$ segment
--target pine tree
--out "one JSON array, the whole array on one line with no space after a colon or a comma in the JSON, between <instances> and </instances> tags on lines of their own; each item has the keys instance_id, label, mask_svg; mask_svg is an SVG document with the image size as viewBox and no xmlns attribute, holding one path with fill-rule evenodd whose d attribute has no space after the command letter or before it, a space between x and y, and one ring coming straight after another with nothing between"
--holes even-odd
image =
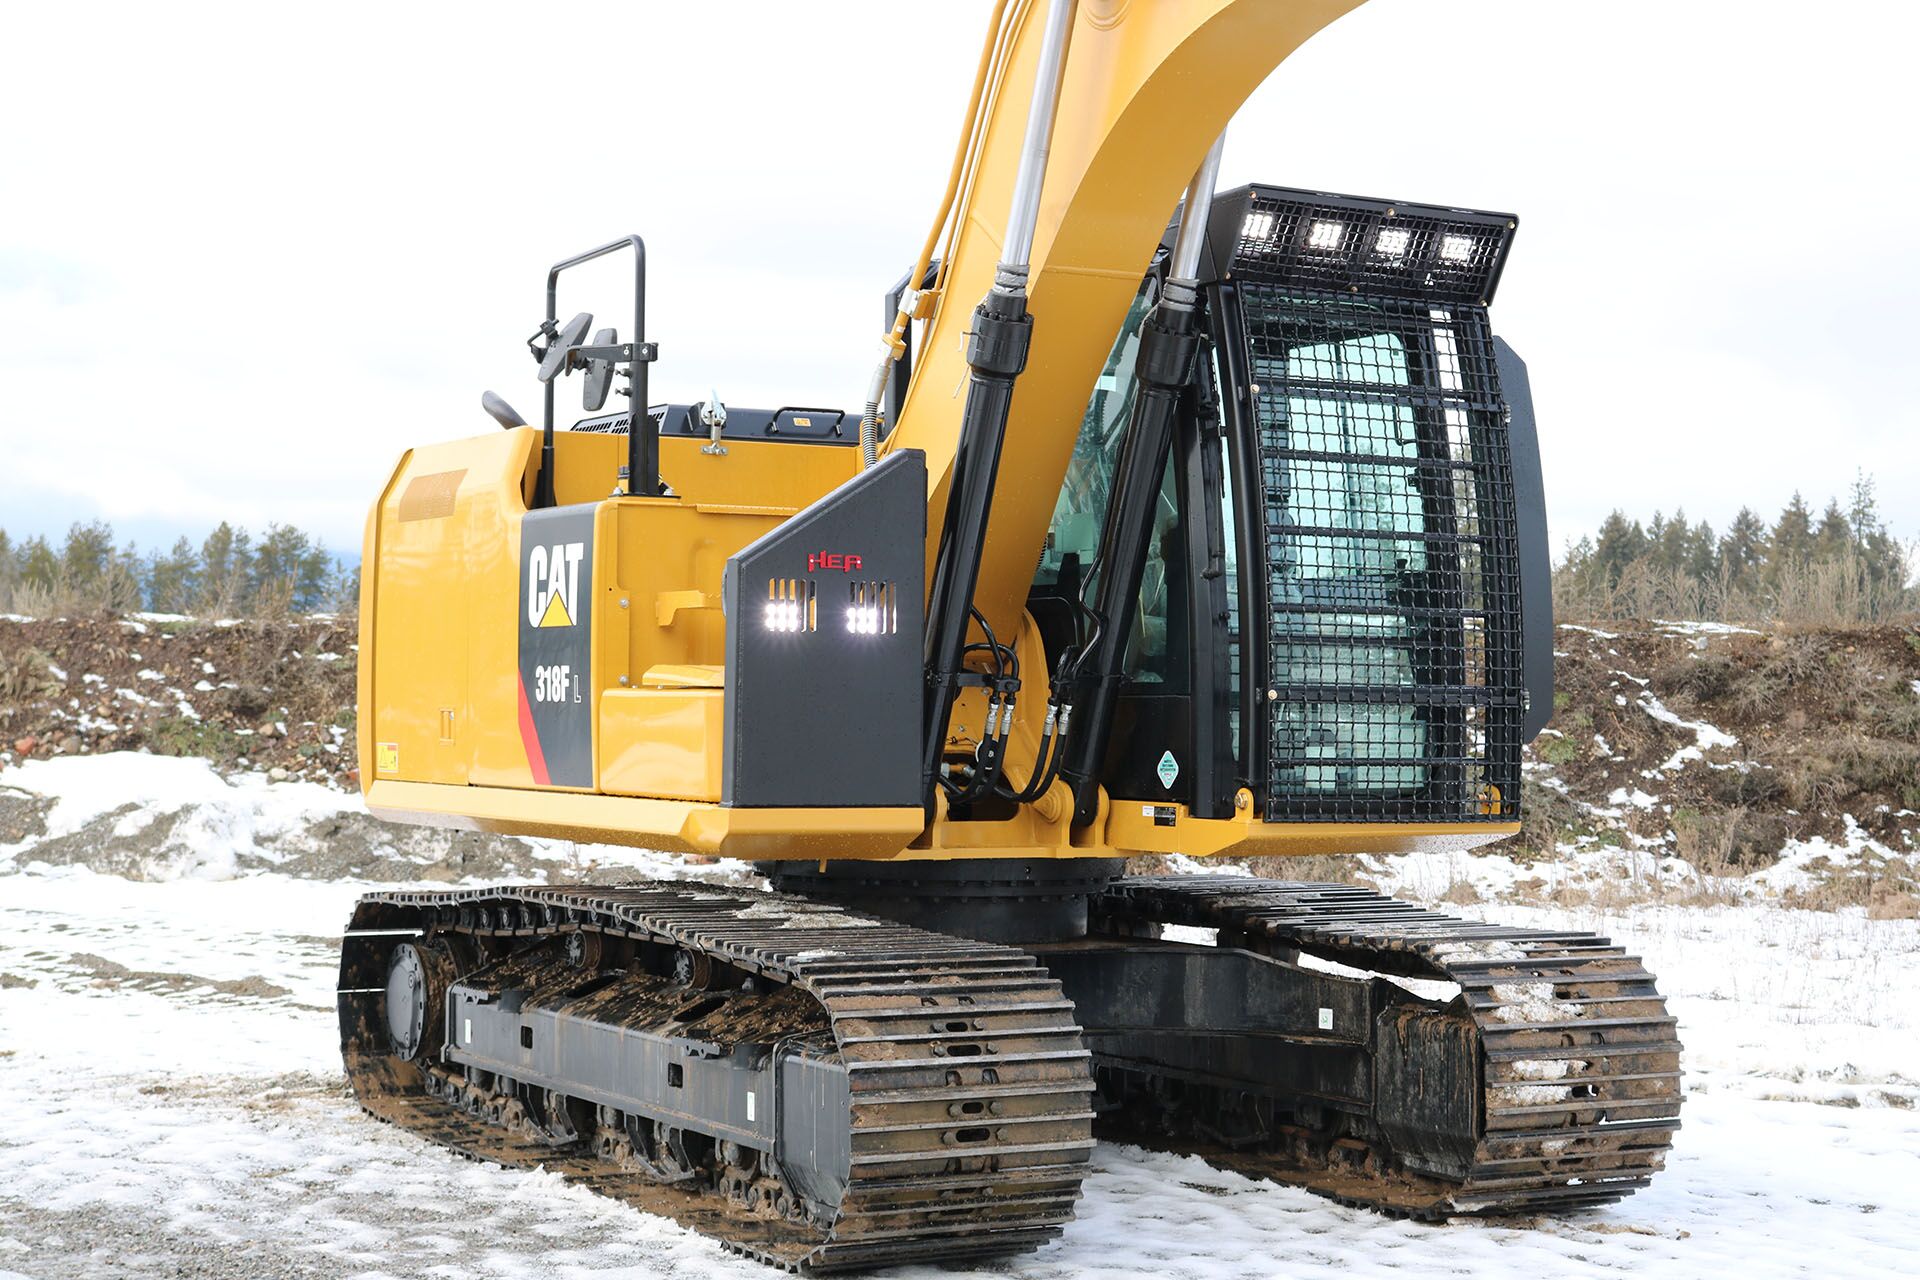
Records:
<instances>
[{"instance_id":1,"label":"pine tree","mask_svg":"<svg viewBox=\"0 0 1920 1280\"><path fill-rule=\"evenodd\" d=\"M1705 583L1717 580L1721 569L1717 540L1711 527L1706 521L1702 521L1686 534L1686 557L1684 567L1686 573L1696 582Z\"/></svg>"},{"instance_id":2,"label":"pine tree","mask_svg":"<svg viewBox=\"0 0 1920 1280\"><path fill-rule=\"evenodd\" d=\"M1885 533L1885 528L1879 514L1874 480L1862 471L1857 471L1855 480L1850 490L1847 517L1856 544L1863 545L1877 533Z\"/></svg>"},{"instance_id":3,"label":"pine tree","mask_svg":"<svg viewBox=\"0 0 1920 1280\"><path fill-rule=\"evenodd\" d=\"M1645 543L1642 549L1642 555L1651 563L1658 565L1662 546L1667 537L1668 523L1662 512L1656 510L1645 528Z\"/></svg>"},{"instance_id":4,"label":"pine tree","mask_svg":"<svg viewBox=\"0 0 1920 1280\"><path fill-rule=\"evenodd\" d=\"M223 520L202 544L200 579L196 611L205 616L216 617L237 615L250 605L253 576L253 555L249 536L244 529L237 531Z\"/></svg>"},{"instance_id":5,"label":"pine tree","mask_svg":"<svg viewBox=\"0 0 1920 1280\"><path fill-rule=\"evenodd\" d=\"M201 574L199 555L189 540L181 536L167 554L154 553L147 566L147 606L151 611L161 613L187 613L193 610L200 598Z\"/></svg>"},{"instance_id":6,"label":"pine tree","mask_svg":"<svg viewBox=\"0 0 1920 1280\"><path fill-rule=\"evenodd\" d=\"M1629 522L1620 511L1614 510L1602 524L1593 547L1592 562L1593 571L1608 585L1616 585L1627 567L1640 559L1648 549L1648 534L1638 522Z\"/></svg>"},{"instance_id":7,"label":"pine tree","mask_svg":"<svg viewBox=\"0 0 1920 1280\"><path fill-rule=\"evenodd\" d=\"M1833 563L1846 558L1855 546L1853 529L1837 500L1830 500L1812 537L1812 558L1823 563Z\"/></svg>"},{"instance_id":8,"label":"pine tree","mask_svg":"<svg viewBox=\"0 0 1920 1280\"><path fill-rule=\"evenodd\" d=\"M1796 491L1774 527L1769 544L1768 571L1773 577L1790 565L1806 563L1812 552L1811 515L1800 493Z\"/></svg>"},{"instance_id":9,"label":"pine tree","mask_svg":"<svg viewBox=\"0 0 1920 1280\"><path fill-rule=\"evenodd\" d=\"M1706 522L1689 524L1682 510L1670 518L1658 512L1644 529L1616 511L1608 516L1596 539L1573 542L1556 574L1556 588L1573 608L1697 608L1727 620L1768 621L1780 608L1859 621L1872 621L1920 610L1920 585L1913 580L1920 561L1886 529L1869 476L1858 475L1845 502L1829 501L1816 520L1803 496L1796 492L1771 530L1752 509L1743 508L1720 538Z\"/></svg>"},{"instance_id":10,"label":"pine tree","mask_svg":"<svg viewBox=\"0 0 1920 1280\"><path fill-rule=\"evenodd\" d=\"M1745 586L1754 580L1762 569L1768 553L1768 530L1758 515L1749 508L1743 507L1733 520L1719 546L1719 558L1733 584L1737 586Z\"/></svg>"},{"instance_id":11,"label":"pine tree","mask_svg":"<svg viewBox=\"0 0 1920 1280\"><path fill-rule=\"evenodd\" d=\"M112 530L103 522L95 521L85 524L75 523L70 527L60 558L60 573L62 584L78 598L90 600L105 587L114 554Z\"/></svg>"},{"instance_id":12,"label":"pine tree","mask_svg":"<svg viewBox=\"0 0 1920 1280\"><path fill-rule=\"evenodd\" d=\"M1860 561L1864 578L1876 594L1890 589L1897 592L1906 586L1912 567L1908 553L1889 533L1880 515L1873 479L1859 471L1850 490L1847 514L1853 548Z\"/></svg>"},{"instance_id":13,"label":"pine tree","mask_svg":"<svg viewBox=\"0 0 1920 1280\"><path fill-rule=\"evenodd\" d=\"M22 544L17 555L21 584L45 591L52 591L59 580L61 571L60 559L45 538L37 536Z\"/></svg>"},{"instance_id":14,"label":"pine tree","mask_svg":"<svg viewBox=\"0 0 1920 1280\"><path fill-rule=\"evenodd\" d=\"M1690 529L1683 509L1678 509L1671 521L1663 521L1657 512L1649 529L1649 538L1653 541L1652 558L1657 568L1668 573L1677 573L1685 570L1690 558Z\"/></svg>"},{"instance_id":15,"label":"pine tree","mask_svg":"<svg viewBox=\"0 0 1920 1280\"><path fill-rule=\"evenodd\" d=\"M296 528L270 524L255 554L252 579L255 599L262 601L284 601L287 606L300 611L313 611L324 598L332 562L323 545L311 542L307 535Z\"/></svg>"}]
</instances>

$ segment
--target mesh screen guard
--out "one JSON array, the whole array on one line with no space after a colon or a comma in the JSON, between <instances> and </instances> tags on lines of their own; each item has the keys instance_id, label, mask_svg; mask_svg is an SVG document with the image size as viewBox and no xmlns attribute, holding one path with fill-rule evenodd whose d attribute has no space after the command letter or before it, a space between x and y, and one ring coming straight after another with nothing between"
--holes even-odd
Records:
<instances>
[{"instance_id":1,"label":"mesh screen guard","mask_svg":"<svg viewBox=\"0 0 1920 1280\"><path fill-rule=\"evenodd\" d=\"M1243 207L1232 267L1253 388L1249 395L1258 461L1256 500L1266 529L1264 579L1267 596L1264 803L1267 820L1511 822L1519 816L1523 699L1518 551L1507 435L1486 309L1512 225L1487 214L1476 226L1361 202L1326 205L1263 197L1257 190Z\"/></svg>"}]
</instances>

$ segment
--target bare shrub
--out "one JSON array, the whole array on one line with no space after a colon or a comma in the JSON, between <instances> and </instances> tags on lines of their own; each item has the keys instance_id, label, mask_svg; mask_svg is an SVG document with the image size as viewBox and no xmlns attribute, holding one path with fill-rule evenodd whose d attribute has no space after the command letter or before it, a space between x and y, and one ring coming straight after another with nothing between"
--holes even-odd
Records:
<instances>
[{"instance_id":1,"label":"bare shrub","mask_svg":"<svg viewBox=\"0 0 1920 1280\"><path fill-rule=\"evenodd\" d=\"M1695 657L1682 657L1660 669L1653 676L1654 686L1663 693L1677 693L1708 702L1721 698L1736 686L1741 674L1739 666L1726 654L1713 653Z\"/></svg>"}]
</instances>

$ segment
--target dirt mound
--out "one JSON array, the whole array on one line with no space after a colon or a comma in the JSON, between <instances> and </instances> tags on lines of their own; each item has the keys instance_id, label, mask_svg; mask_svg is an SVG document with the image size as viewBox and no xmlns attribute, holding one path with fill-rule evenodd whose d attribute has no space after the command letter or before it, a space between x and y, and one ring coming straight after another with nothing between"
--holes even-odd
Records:
<instances>
[{"instance_id":1,"label":"dirt mound","mask_svg":"<svg viewBox=\"0 0 1920 1280\"><path fill-rule=\"evenodd\" d=\"M83 866L98 872L136 880L156 878L152 869L179 825L184 811L158 814L134 830L128 829L140 812L138 805L121 805L66 834L28 843L28 859L56 866Z\"/></svg>"},{"instance_id":2,"label":"dirt mound","mask_svg":"<svg viewBox=\"0 0 1920 1280\"><path fill-rule=\"evenodd\" d=\"M208 978L188 973L133 970L122 964L88 953L74 953L67 958L67 967L90 979L95 986L114 988L126 986L144 990L180 993L206 990L230 997L257 999L275 999L292 995L290 989L271 982L258 975L226 980Z\"/></svg>"},{"instance_id":3,"label":"dirt mound","mask_svg":"<svg viewBox=\"0 0 1920 1280\"><path fill-rule=\"evenodd\" d=\"M565 861L525 840L504 836L393 824L351 809L315 814L284 825L262 825L211 856L203 847L205 831L220 824L204 805L188 803L175 808L128 803L114 807L50 838L43 823L52 801L35 796L40 826L9 842L0 831L0 845L21 844L11 859L16 865L31 863L81 867L131 880L169 880L208 873L235 874L269 870L302 879L399 882L545 878Z\"/></svg>"},{"instance_id":4,"label":"dirt mound","mask_svg":"<svg viewBox=\"0 0 1920 1280\"><path fill-rule=\"evenodd\" d=\"M51 799L6 786L0 786L0 846L18 843L46 833L46 816L53 803Z\"/></svg>"},{"instance_id":5,"label":"dirt mound","mask_svg":"<svg viewBox=\"0 0 1920 1280\"><path fill-rule=\"evenodd\" d=\"M544 875L553 865L550 859L543 860L528 842L505 836L389 823L365 813L348 811L314 823L304 832L281 841L278 860L242 857L241 870L268 868L302 878L334 880L406 881L425 880L456 882L468 879L511 880Z\"/></svg>"},{"instance_id":6,"label":"dirt mound","mask_svg":"<svg viewBox=\"0 0 1920 1280\"><path fill-rule=\"evenodd\" d=\"M1912 860L1872 854L1868 845L1898 854L1913 854L1920 839L1920 631L1890 626L1769 633L1706 624L1655 623L1598 627L1562 625L1557 633L1555 715L1529 753L1526 830L1513 847L1537 854L1584 844L1618 844L1670 852L1704 871L1745 873L1766 867L1789 848L1821 841L1837 850L1869 851L1849 872L1876 880L1869 896L1913 892Z\"/></svg>"},{"instance_id":7,"label":"dirt mound","mask_svg":"<svg viewBox=\"0 0 1920 1280\"><path fill-rule=\"evenodd\" d=\"M353 729L357 633L353 622L315 617L276 621L202 622L103 618L0 621L0 765L17 759L133 750L210 759L223 767L285 771L285 776L357 785Z\"/></svg>"}]
</instances>

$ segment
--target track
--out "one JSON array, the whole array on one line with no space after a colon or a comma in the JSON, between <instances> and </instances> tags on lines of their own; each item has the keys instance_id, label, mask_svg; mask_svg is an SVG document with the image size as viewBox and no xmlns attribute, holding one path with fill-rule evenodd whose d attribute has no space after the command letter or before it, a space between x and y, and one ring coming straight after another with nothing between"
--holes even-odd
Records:
<instances>
[{"instance_id":1,"label":"track","mask_svg":"<svg viewBox=\"0 0 1920 1280\"><path fill-rule=\"evenodd\" d=\"M1246 1174L1301 1186L1349 1203L1411 1217L1562 1212L1612 1202L1646 1185L1660 1168L1680 1121L1680 1044L1650 972L1606 938L1580 933L1522 929L1464 921L1354 887L1217 876L1121 878L1097 904L1108 925L1125 932L1167 923L1218 928L1218 945L1243 947L1291 961L1300 952L1356 969L1459 984L1460 996L1442 1012L1410 1003L1385 1023L1410 1035L1457 1034L1471 1038L1469 1061L1478 1080L1471 1139L1439 1159L1410 1160L1387 1136L1334 1125L1277 1124L1259 1144L1177 1140L1172 1145ZM1152 1075L1150 1065L1101 1062L1104 1071ZM1202 1116L1187 1134L1227 1128ZM1452 1159L1451 1177L1430 1172Z\"/></svg>"},{"instance_id":2,"label":"track","mask_svg":"<svg viewBox=\"0 0 1920 1280\"><path fill-rule=\"evenodd\" d=\"M666 1216L769 1264L817 1272L1020 1253L1056 1235L1072 1213L1091 1149L1090 1058L1057 983L1026 953L876 921L803 900L696 886L648 884L609 888L514 888L370 895L359 900L343 946L339 1014L347 1075L367 1112L470 1156L515 1166L542 1166L603 1194ZM733 981L719 1029L700 1031L731 1046L809 1053L846 1067L851 1105L843 1118L849 1172L838 1204L819 1204L787 1185L780 1166L718 1143L704 1161L686 1158L683 1119L582 1108L507 1080L396 1057L389 1050L383 985L395 945L418 938L467 947L489 964L522 964L519 980L536 984L569 953L575 982L583 955L596 971L625 963L613 987L584 998L638 1024L693 988L719 989Z\"/></svg>"},{"instance_id":3,"label":"track","mask_svg":"<svg viewBox=\"0 0 1920 1280\"><path fill-rule=\"evenodd\" d=\"M1470 923L1355 888L1218 876L1124 877L1095 901L1096 928L1125 936L1172 924L1214 927L1219 943L1295 962L1301 952L1358 970L1458 984L1459 996L1442 1006L1382 985L1370 1043L1376 1097L1418 1098L1399 1118L1248 1093L1089 1048L1058 982L1029 953L870 919L807 899L679 884L372 894L359 901L342 950L339 1013L347 1075L367 1112L467 1155L510 1165L543 1167L776 1266L818 1272L1008 1255L1053 1238L1070 1218L1093 1143L1095 1068L1114 1133L1383 1212L1411 1217L1562 1212L1611 1202L1645 1185L1661 1167L1679 1121L1679 1045L1650 973L1603 937ZM696 1057L749 1061L799 1054L846 1069L845 1115L818 1117L819 1142L847 1153L830 1203L781 1154L742 1150L718 1128L701 1140L697 1114L656 1109L625 1113L427 1054L395 1056L386 1017L388 957L408 943L464 948L462 971L585 1019L697 1041ZM1395 1075L1394 1041L1433 1043L1448 1046L1413 1075Z\"/></svg>"}]
</instances>

